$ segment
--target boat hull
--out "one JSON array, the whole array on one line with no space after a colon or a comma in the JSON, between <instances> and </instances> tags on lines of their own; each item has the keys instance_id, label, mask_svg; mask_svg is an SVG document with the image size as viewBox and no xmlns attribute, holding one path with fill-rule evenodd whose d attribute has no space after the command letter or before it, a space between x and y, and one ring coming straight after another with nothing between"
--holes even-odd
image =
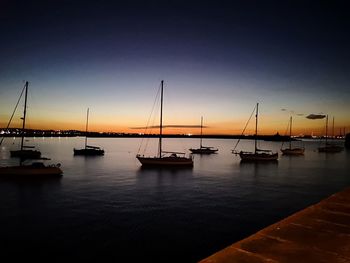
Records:
<instances>
[{"instance_id":1,"label":"boat hull","mask_svg":"<svg viewBox=\"0 0 350 263\"><path fill-rule=\"evenodd\" d=\"M278 153L271 154L265 153L254 153L240 152L239 154L242 161L277 161L278 159Z\"/></svg>"},{"instance_id":2,"label":"boat hull","mask_svg":"<svg viewBox=\"0 0 350 263\"><path fill-rule=\"evenodd\" d=\"M192 149L193 148L189 149L192 153L197 154L213 154L217 152L219 150L217 149L212 149L204 148Z\"/></svg>"},{"instance_id":3,"label":"boat hull","mask_svg":"<svg viewBox=\"0 0 350 263\"><path fill-rule=\"evenodd\" d=\"M286 148L288 149L281 149L282 154L285 155L304 155L304 153L305 149L303 148L294 148L290 149Z\"/></svg>"},{"instance_id":4,"label":"boat hull","mask_svg":"<svg viewBox=\"0 0 350 263\"><path fill-rule=\"evenodd\" d=\"M4 167L0 167L0 177L26 177L28 178L39 177L62 176L62 170L58 167L54 166L40 167L35 167L28 165L30 166L20 166Z\"/></svg>"},{"instance_id":5,"label":"boat hull","mask_svg":"<svg viewBox=\"0 0 350 263\"><path fill-rule=\"evenodd\" d=\"M161 158L153 157L145 157L137 156L137 158L143 166L156 167L193 167L193 162L192 158L180 157L165 157Z\"/></svg>"},{"instance_id":6,"label":"boat hull","mask_svg":"<svg viewBox=\"0 0 350 263\"><path fill-rule=\"evenodd\" d=\"M15 150L10 152L11 157L17 157L27 159L32 159L41 158L41 152L36 150Z\"/></svg>"},{"instance_id":7,"label":"boat hull","mask_svg":"<svg viewBox=\"0 0 350 263\"><path fill-rule=\"evenodd\" d=\"M100 149L74 149L74 155L82 155L89 156L104 155L104 150Z\"/></svg>"}]
</instances>

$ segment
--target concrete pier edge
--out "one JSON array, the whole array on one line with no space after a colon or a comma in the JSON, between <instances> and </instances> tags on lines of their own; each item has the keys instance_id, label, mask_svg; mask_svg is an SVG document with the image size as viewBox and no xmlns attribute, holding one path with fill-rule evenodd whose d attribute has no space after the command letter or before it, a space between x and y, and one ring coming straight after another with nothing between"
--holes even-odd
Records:
<instances>
[{"instance_id":1,"label":"concrete pier edge","mask_svg":"<svg viewBox=\"0 0 350 263\"><path fill-rule=\"evenodd\" d=\"M283 263L296 262L350 262L350 188L347 188L334 194L319 202L289 216L284 219L265 228L250 236L231 245L200 261L200 263L229 263L238 262L242 263L279 262Z\"/></svg>"}]
</instances>

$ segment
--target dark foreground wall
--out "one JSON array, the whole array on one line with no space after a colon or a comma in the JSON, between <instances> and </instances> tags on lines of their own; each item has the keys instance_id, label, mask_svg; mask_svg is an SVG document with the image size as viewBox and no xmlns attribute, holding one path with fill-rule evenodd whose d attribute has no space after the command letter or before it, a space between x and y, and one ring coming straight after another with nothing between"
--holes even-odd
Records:
<instances>
[{"instance_id":1,"label":"dark foreground wall","mask_svg":"<svg viewBox=\"0 0 350 263\"><path fill-rule=\"evenodd\" d=\"M346 133L345 146L348 150L349 148L350 150L350 133L348 133L347 135Z\"/></svg>"}]
</instances>

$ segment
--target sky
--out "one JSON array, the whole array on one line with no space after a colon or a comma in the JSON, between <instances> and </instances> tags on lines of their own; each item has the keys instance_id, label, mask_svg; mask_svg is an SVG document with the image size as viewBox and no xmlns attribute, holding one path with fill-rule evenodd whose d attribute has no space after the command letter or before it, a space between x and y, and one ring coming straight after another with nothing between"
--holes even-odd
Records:
<instances>
[{"instance_id":1,"label":"sky","mask_svg":"<svg viewBox=\"0 0 350 263\"><path fill-rule=\"evenodd\" d=\"M310 120L305 117L310 114L327 114L335 119L335 130L350 129L350 35L350 21L348 17L346 1L120 1L30 1L0 0L0 127L6 126L23 87L25 81L29 81L27 128L40 129L85 129L86 109L90 108L89 131L142 132L150 116L152 108L161 80L164 80L164 102L163 123L171 127L165 129L165 133L199 133L200 129L192 127L200 124L200 119L203 115L206 134L240 134L257 102L259 102L259 134L285 134L290 114L294 116L293 134L324 134L325 119ZM22 102L10 127L19 127L23 106ZM247 135L254 132L254 121L248 124ZM150 124L158 125L158 117L153 118Z\"/></svg>"}]
</instances>

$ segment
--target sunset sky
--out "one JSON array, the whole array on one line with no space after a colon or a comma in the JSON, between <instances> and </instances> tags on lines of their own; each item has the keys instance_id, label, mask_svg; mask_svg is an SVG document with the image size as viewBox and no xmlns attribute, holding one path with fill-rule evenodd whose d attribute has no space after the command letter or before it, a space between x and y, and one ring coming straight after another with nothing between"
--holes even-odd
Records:
<instances>
[{"instance_id":1,"label":"sunset sky","mask_svg":"<svg viewBox=\"0 0 350 263\"><path fill-rule=\"evenodd\" d=\"M90 131L141 132L147 122L161 80L165 80L164 103L164 124L185 127L165 129L169 133L199 133L199 129L185 126L200 124L200 117L204 116L205 134L240 134L256 103L260 103L259 134L285 133L290 114L294 114L294 134L318 134L324 131L325 119L311 120L305 117L310 114L327 114L335 119L336 132L345 127L350 132L350 21L345 1L119 1L22 1L2 0L0 6L0 128L5 127L10 117L24 84L25 80L29 81L28 111L28 128L43 129L85 129L86 109L90 108ZM23 103L10 127L18 127ZM249 126L248 133L253 133L254 121ZM157 116L153 125L159 125Z\"/></svg>"}]
</instances>

